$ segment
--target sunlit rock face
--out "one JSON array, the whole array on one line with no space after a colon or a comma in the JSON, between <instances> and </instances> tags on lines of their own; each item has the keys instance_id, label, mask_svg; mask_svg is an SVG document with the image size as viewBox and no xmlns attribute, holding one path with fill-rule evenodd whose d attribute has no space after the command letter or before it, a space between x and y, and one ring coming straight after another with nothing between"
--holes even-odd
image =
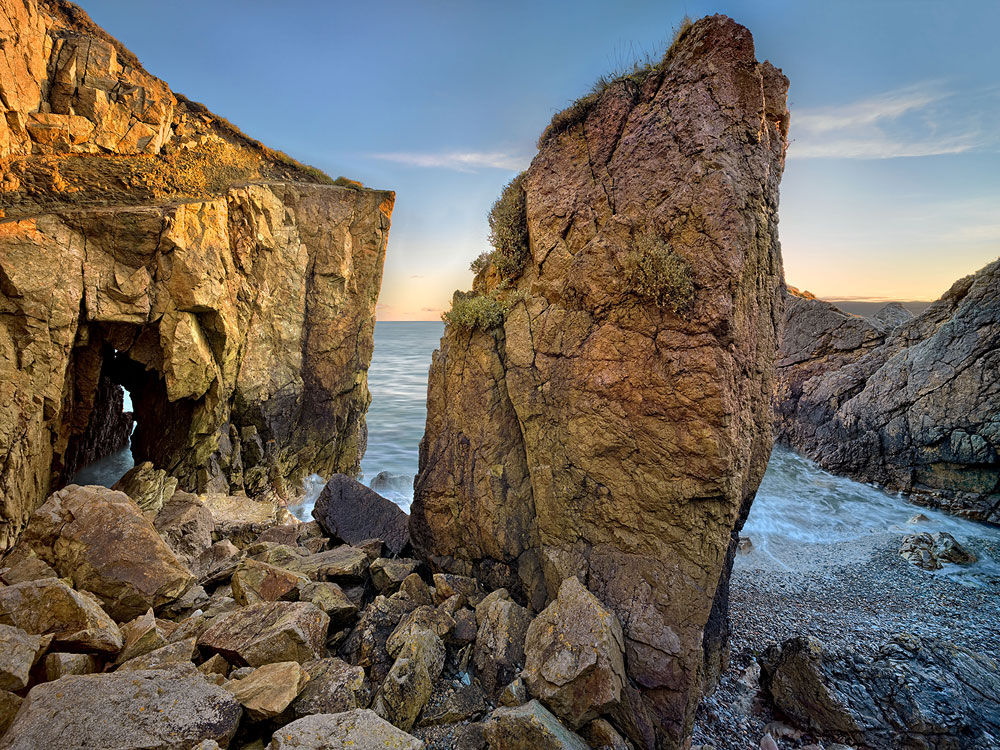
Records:
<instances>
[{"instance_id":1,"label":"sunlit rock face","mask_svg":"<svg viewBox=\"0 0 1000 750\"><path fill-rule=\"evenodd\" d=\"M788 80L770 64L756 62L750 32L726 17L701 20L683 34L658 70L610 85L576 117L557 116L561 127L547 132L524 179L530 251L525 268L502 289L496 263L476 276L477 291L500 296L508 307L501 326L467 329L449 323L430 371L427 420L411 518L412 542L441 570L478 576L509 591L537 610L555 596L564 578L576 575L614 613L623 628L627 680L612 721L640 747L679 748L689 732L698 698L725 661L728 576L735 540L762 477L771 446L771 411L776 337L782 316L782 269L777 234L778 189L786 150ZM669 251L691 294L657 299L635 281L636 252L652 244Z\"/></svg>"},{"instance_id":2,"label":"sunlit rock face","mask_svg":"<svg viewBox=\"0 0 1000 750\"><path fill-rule=\"evenodd\" d=\"M365 440L364 415L370 399L367 384L374 320L394 195L329 178L259 144L144 71L134 57L71 4L52 0L0 0L0 33L15 41L19 54L0 58L0 461L0 550L10 546L32 510L86 458L97 457L85 436L105 434L110 413L97 391L104 378L131 391L137 427L132 439L135 458L171 472L188 491L288 496L307 474L356 473Z\"/></svg>"},{"instance_id":3,"label":"sunlit rock face","mask_svg":"<svg viewBox=\"0 0 1000 750\"><path fill-rule=\"evenodd\" d=\"M907 494L910 499L974 519L1000 524L1000 261L993 262L975 274L956 281L946 294L915 318L876 316L877 327L821 301L791 298L782 344L776 400L776 431L778 439L819 462L826 469Z\"/></svg>"}]
</instances>

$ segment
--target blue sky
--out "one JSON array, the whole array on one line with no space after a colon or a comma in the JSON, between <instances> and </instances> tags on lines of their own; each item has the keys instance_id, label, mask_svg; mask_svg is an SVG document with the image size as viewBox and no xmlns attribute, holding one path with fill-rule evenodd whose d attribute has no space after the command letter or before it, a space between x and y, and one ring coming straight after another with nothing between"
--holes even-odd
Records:
<instances>
[{"instance_id":1,"label":"blue sky","mask_svg":"<svg viewBox=\"0 0 1000 750\"><path fill-rule=\"evenodd\" d=\"M486 212L504 184L530 161L538 135L554 113L588 90L598 76L646 52L662 53L681 17L724 12L752 29L759 59L769 59L790 77L791 145L782 188L780 230L788 282L828 298L931 299L1000 254L1000 43L1000 1L884 2L777 0L697 2L443 2L432 0L374 3L292 0L174 0L168 6L131 0L81 0L92 18L134 51L148 70L264 142L335 176L342 174L397 193L379 313L381 319L436 319L454 289L471 284L468 262L486 248Z\"/></svg>"}]
</instances>

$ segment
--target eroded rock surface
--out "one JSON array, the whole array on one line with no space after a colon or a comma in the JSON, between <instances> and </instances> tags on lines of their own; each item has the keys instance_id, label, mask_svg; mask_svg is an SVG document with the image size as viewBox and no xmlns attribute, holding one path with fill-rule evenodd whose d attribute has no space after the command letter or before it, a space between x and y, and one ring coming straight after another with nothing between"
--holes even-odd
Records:
<instances>
[{"instance_id":1,"label":"eroded rock surface","mask_svg":"<svg viewBox=\"0 0 1000 750\"><path fill-rule=\"evenodd\" d=\"M787 79L770 64L756 62L750 32L729 19L718 16L700 21L684 32L658 69L621 80L556 118L522 180L529 246L523 269L509 273L509 258L494 258L476 277L475 294L501 301L502 325L448 325L430 372L427 422L410 520L413 543L440 570L479 577L489 588L504 585L521 601L541 609L565 578L578 575L622 623L632 695L627 712L631 739L642 747L678 747L689 731L703 682L711 682L724 660L727 577L736 535L764 472L771 445L771 398L777 330L782 319L782 270L777 235L778 188L785 153Z\"/></svg>"},{"instance_id":2,"label":"eroded rock surface","mask_svg":"<svg viewBox=\"0 0 1000 750\"><path fill-rule=\"evenodd\" d=\"M825 469L906 494L911 500L979 520L1000 524L1000 264L999 260L962 279L920 315L908 320L890 311L874 325L819 300L790 297L782 346L776 400L776 432L778 439L820 463Z\"/></svg>"},{"instance_id":3,"label":"eroded rock surface","mask_svg":"<svg viewBox=\"0 0 1000 750\"><path fill-rule=\"evenodd\" d=\"M374 316L394 194L338 183L245 137L230 124L174 93L75 6L60 0L0 0L0 34L18 49L0 60L0 523L0 551L10 546L33 509L100 445L118 440L123 429L104 391L125 385L135 404L134 456L167 471L188 491L289 497L307 474L356 473L363 449Z\"/></svg>"}]
</instances>

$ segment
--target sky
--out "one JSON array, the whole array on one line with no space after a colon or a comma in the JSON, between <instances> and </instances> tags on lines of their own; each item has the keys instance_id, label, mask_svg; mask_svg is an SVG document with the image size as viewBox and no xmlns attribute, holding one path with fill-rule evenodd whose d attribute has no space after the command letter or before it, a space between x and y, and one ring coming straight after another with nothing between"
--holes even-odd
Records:
<instances>
[{"instance_id":1,"label":"sky","mask_svg":"<svg viewBox=\"0 0 1000 750\"><path fill-rule=\"evenodd\" d=\"M471 286L470 261L488 247L486 213L504 185L531 161L538 136L555 113L586 92L598 77L648 53L660 57L682 17L724 12L752 30L759 60L769 59L790 78L791 141L781 190L780 231L787 282L828 299L934 300L958 279L1000 256L1000 68L1000 1L790 0L499 2L424 0L384 0L378 3L334 0L174 0L170 4L117 0L78 0L91 17L134 52L149 71L266 144L336 176L342 175L397 192L378 313L379 320L437 320L455 289Z\"/></svg>"}]
</instances>

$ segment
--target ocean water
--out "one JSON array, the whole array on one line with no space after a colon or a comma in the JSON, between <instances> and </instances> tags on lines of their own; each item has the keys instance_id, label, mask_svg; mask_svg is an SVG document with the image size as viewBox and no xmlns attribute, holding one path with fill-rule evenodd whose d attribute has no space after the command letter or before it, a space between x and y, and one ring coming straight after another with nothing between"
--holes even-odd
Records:
<instances>
[{"instance_id":1,"label":"ocean water","mask_svg":"<svg viewBox=\"0 0 1000 750\"><path fill-rule=\"evenodd\" d=\"M815 463L782 447L776 446L743 532L752 542L752 550L742 558L767 563L773 567L794 567L802 557L802 550L813 545L833 545L861 540L878 534L919 531L947 531L963 542L979 538L1000 544L1000 530L909 504L903 497L826 472ZM443 331L443 322L378 322L375 327L375 347L368 380L373 399L368 414L368 447L362 462L361 480L408 511L412 499L413 480L418 468L418 448L425 426L427 373ZM110 486L133 464L127 449L81 470L72 481ZM303 520L310 520L312 506L324 483L324 478L316 476L310 482L303 502L290 509ZM1000 568L987 559L964 572L1000 574ZM918 524L907 523L916 513L923 513L929 520Z\"/></svg>"}]
</instances>

